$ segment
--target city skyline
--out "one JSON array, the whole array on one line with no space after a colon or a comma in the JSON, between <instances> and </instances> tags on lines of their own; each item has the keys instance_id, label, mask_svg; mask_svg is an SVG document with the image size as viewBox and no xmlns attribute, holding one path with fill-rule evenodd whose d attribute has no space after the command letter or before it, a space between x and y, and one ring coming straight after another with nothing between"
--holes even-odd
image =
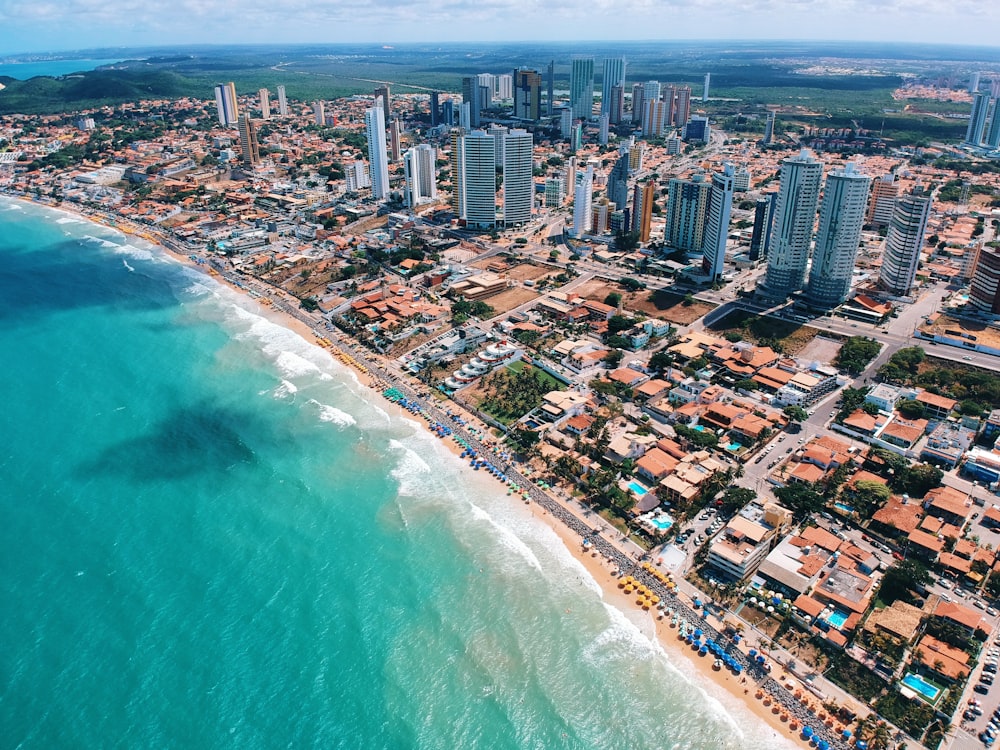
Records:
<instances>
[{"instance_id":1,"label":"city skyline","mask_svg":"<svg viewBox=\"0 0 1000 750\"><path fill-rule=\"evenodd\" d=\"M8 54L63 51L126 46L198 44L298 44L330 43L330 27L350 24L350 42L386 44L421 42L605 41L760 40L800 40L941 43L996 46L994 29L1000 22L1000 6L967 0L956 7L937 0L903 4L892 3L868 4L855 0L827 3L778 0L742 11L708 5L696 8L665 3L655 6L631 1L613 6L569 1L539 7L516 0L507 0L485 6L479 4L428 2L412 6L378 2L374 9L368 4L322 0L307 3L296 0L279 6L259 0L248 0L237 7L227 3L153 2L138 6L113 0L98 3L88 0L33 4L15 0L0 0L0 48ZM636 40L635 18L657 10L672 13L671 33Z\"/></svg>"}]
</instances>

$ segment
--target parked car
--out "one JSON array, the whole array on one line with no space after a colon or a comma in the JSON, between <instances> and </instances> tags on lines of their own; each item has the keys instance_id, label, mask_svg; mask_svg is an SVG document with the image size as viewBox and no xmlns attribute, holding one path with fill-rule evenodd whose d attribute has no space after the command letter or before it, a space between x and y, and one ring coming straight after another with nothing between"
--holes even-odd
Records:
<instances>
[{"instance_id":1,"label":"parked car","mask_svg":"<svg viewBox=\"0 0 1000 750\"><path fill-rule=\"evenodd\" d=\"M989 686L981 682L976 684L973 688L975 692L982 694L989 694Z\"/></svg>"}]
</instances>

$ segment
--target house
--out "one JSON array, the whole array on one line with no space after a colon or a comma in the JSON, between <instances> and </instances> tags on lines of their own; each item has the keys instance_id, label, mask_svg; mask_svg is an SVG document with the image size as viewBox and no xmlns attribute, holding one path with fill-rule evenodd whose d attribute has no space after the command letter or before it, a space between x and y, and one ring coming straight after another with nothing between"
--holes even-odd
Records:
<instances>
[{"instance_id":1,"label":"house","mask_svg":"<svg viewBox=\"0 0 1000 750\"><path fill-rule=\"evenodd\" d=\"M939 640L926 633L918 643L913 652L915 659L926 669L950 682L954 682L966 678L970 672L968 664L970 657L966 652Z\"/></svg>"},{"instance_id":2,"label":"house","mask_svg":"<svg viewBox=\"0 0 1000 750\"><path fill-rule=\"evenodd\" d=\"M713 542L709 550L707 565L729 580L743 581L754 572L767 555L778 531L790 522L790 514L785 509L773 504L764 505L750 504L731 520Z\"/></svg>"},{"instance_id":3,"label":"house","mask_svg":"<svg viewBox=\"0 0 1000 750\"><path fill-rule=\"evenodd\" d=\"M673 472L679 464L679 460L655 446L637 460L635 466L636 473L645 479L655 484Z\"/></svg>"},{"instance_id":4,"label":"house","mask_svg":"<svg viewBox=\"0 0 1000 750\"><path fill-rule=\"evenodd\" d=\"M920 452L920 459L927 462L942 465L950 469L955 467L961 460L964 454L970 447L975 436L975 431L950 422L942 422L928 437L926 444Z\"/></svg>"},{"instance_id":5,"label":"house","mask_svg":"<svg viewBox=\"0 0 1000 750\"><path fill-rule=\"evenodd\" d=\"M888 414L893 413L897 404L903 397L901 388L885 383L880 383L870 390L863 401L874 405L882 412Z\"/></svg>"},{"instance_id":6,"label":"house","mask_svg":"<svg viewBox=\"0 0 1000 750\"><path fill-rule=\"evenodd\" d=\"M957 404L956 400L931 393L925 390L919 390L915 396L915 400L923 405L927 416L938 419L944 419L956 408Z\"/></svg>"},{"instance_id":7,"label":"house","mask_svg":"<svg viewBox=\"0 0 1000 750\"><path fill-rule=\"evenodd\" d=\"M924 506L929 514L941 519L946 522L960 528L964 527L969 515L972 511L973 504L971 498L963 492L947 486L941 486L928 491L924 500Z\"/></svg>"},{"instance_id":8,"label":"house","mask_svg":"<svg viewBox=\"0 0 1000 750\"><path fill-rule=\"evenodd\" d=\"M649 380L649 375L631 368L626 367L624 368L618 368L607 373L607 378L613 382L618 383L631 388L636 386Z\"/></svg>"},{"instance_id":9,"label":"house","mask_svg":"<svg viewBox=\"0 0 1000 750\"><path fill-rule=\"evenodd\" d=\"M897 496L891 496L884 506L874 513L872 520L874 528L878 532L891 537L908 534L917 529L924 514L922 506L920 502Z\"/></svg>"},{"instance_id":10,"label":"house","mask_svg":"<svg viewBox=\"0 0 1000 750\"><path fill-rule=\"evenodd\" d=\"M934 616L941 618L957 626L970 638L978 630L989 632L990 626L984 623L980 614L975 610L954 602L948 602L941 600L934 611Z\"/></svg>"},{"instance_id":11,"label":"house","mask_svg":"<svg viewBox=\"0 0 1000 750\"><path fill-rule=\"evenodd\" d=\"M896 639L905 644L912 642L919 630L924 614L923 610L901 600L897 600L890 606L872 611L865 622L864 629L872 633L884 633Z\"/></svg>"},{"instance_id":12,"label":"house","mask_svg":"<svg viewBox=\"0 0 1000 750\"><path fill-rule=\"evenodd\" d=\"M881 440L907 450L911 449L923 435L928 423L927 419L905 419L897 416L885 426L879 436Z\"/></svg>"}]
</instances>

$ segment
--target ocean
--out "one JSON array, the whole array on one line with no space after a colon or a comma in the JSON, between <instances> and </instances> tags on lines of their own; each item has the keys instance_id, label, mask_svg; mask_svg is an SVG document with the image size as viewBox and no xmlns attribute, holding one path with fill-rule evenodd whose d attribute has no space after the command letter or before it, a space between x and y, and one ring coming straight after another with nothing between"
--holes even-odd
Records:
<instances>
[{"instance_id":1,"label":"ocean","mask_svg":"<svg viewBox=\"0 0 1000 750\"><path fill-rule=\"evenodd\" d=\"M9 77L24 81L37 76L60 76L83 71L90 71L102 66L120 62L119 58L114 59L64 59L0 64L0 77Z\"/></svg>"},{"instance_id":2,"label":"ocean","mask_svg":"<svg viewBox=\"0 0 1000 750\"><path fill-rule=\"evenodd\" d=\"M408 748L761 748L782 745L731 696L694 676L685 657L665 652L651 640L649 614L618 611L604 602L599 588L548 527L488 478L470 470L418 424L369 391L326 352L272 321L256 303L133 238L60 212L0 198L0 391L4 392L0 543L6 592L0 615L0 735L3 747Z\"/></svg>"}]
</instances>

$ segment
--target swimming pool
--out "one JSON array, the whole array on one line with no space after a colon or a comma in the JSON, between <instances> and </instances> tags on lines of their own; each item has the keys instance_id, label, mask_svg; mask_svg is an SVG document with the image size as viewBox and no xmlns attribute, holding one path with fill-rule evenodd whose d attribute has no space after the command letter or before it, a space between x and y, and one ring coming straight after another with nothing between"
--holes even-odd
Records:
<instances>
[{"instance_id":1,"label":"swimming pool","mask_svg":"<svg viewBox=\"0 0 1000 750\"><path fill-rule=\"evenodd\" d=\"M702 425L699 424L695 425L690 429L696 430L694 431L704 432L706 428Z\"/></svg>"},{"instance_id":2,"label":"swimming pool","mask_svg":"<svg viewBox=\"0 0 1000 750\"><path fill-rule=\"evenodd\" d=\"M648 487L646 487L640 483L635 480L630 480L627 486L632 492L641 497L650 491Z\"/></svg>"},{"instance_id":3,"label":"swimming pool","mask_svg":"<svg viewBox=\"0 0 1000 750\"><path fill-rule=\"evenodd\" d=\"M841 629L849 617L849 613L845 612L842 610L837 609L826 618L826 620L830 626L837 629Z\"/></svg>"},{"instance_id":4,"label":"swimming pool","mask_svg":"<svg viewBox=\"0 0 1000 750\"><path fill-rule=\"evenodd\" d=\"M935 701L940 692L940 688L928 682L920 675L913 673L909 673L902 679L902 683L914 690L930 702Z\"/></svg>"},{"instance_id":5,"label":"swimming pool","mask_svg":"<svg viewBox=\"0 0 1000 750\"><path fill-rule=\"evenodd\" d=\"M660 531L663 532L669 530L672 526L674 522L671 518L665 516L661 516L650 520L650 523Z\"/></svg>"},{"instance_id":6,"label":"swimming pool","mask_svg":"<svg viewBox=\"0 0 1000 750\"><path fill-rule=\"evenodd\" d=\"M738 443L734 442L727 445L723 446L725 450L732 452L736 452L740 450L743 446Z\"/></svg>"},{"instance_id":7,"label":"swimming pool","mask_svg":"<svg viewBox=\"0 0 1000 750\"><path fill-rule=\"evenodd\" d=\"M835 502L834 506L841 511L848 514L852 514L854 511L853 507L840 502Z\"/></svg>"}]
</instances>

